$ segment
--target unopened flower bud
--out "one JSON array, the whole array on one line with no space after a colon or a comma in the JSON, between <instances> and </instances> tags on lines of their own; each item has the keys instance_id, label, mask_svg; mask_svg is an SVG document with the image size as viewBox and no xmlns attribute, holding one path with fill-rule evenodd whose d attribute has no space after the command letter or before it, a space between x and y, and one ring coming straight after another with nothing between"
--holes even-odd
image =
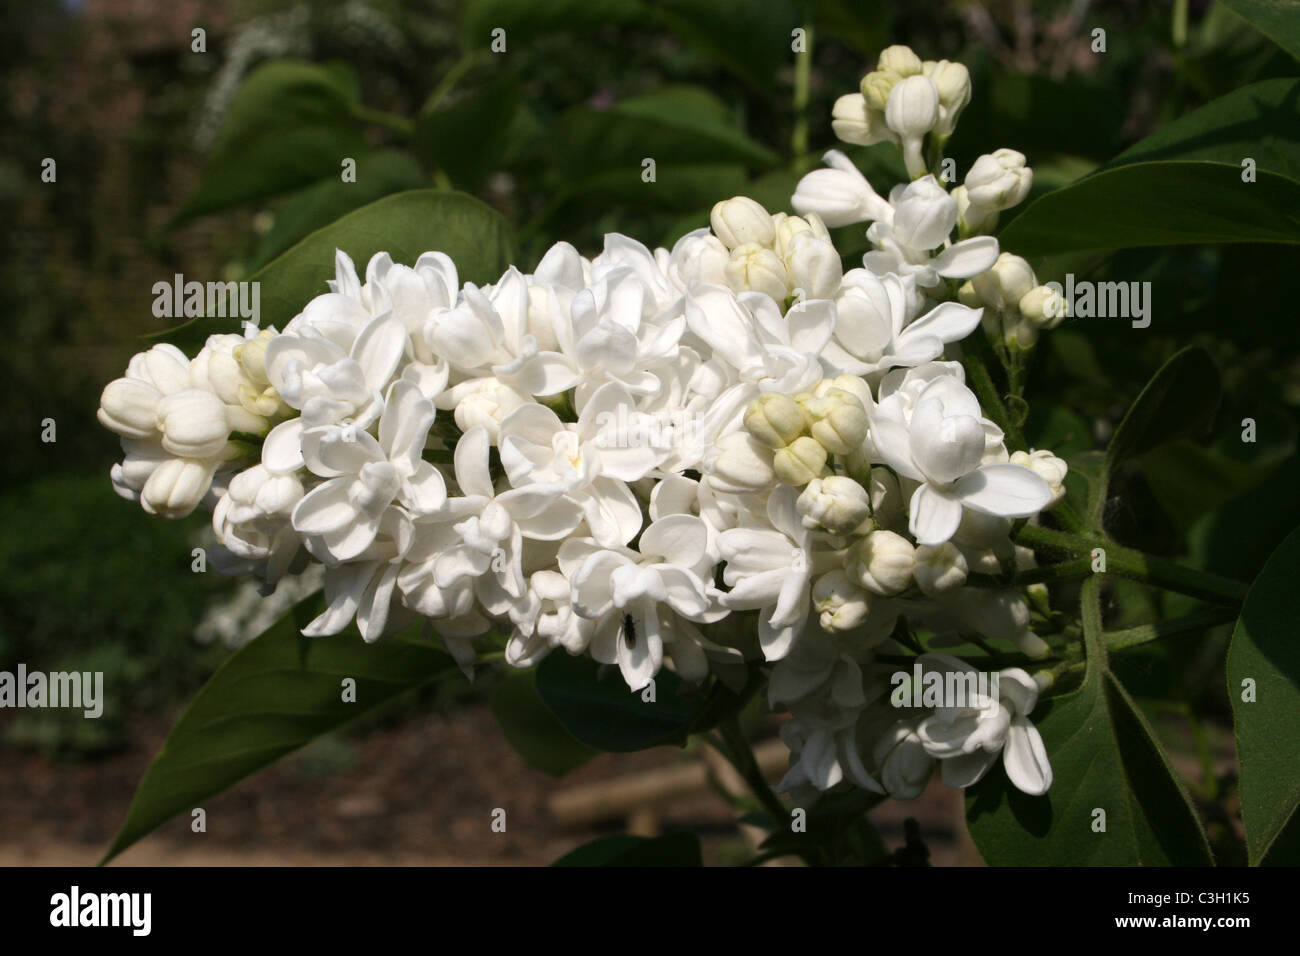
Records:
<instances>
[{"instance_id":1,"label":"unopened flower bud","mask_svg":"<svg viewBox=\"0 0 1300 956\"><path fill-rule=\"evenodd\" d=\"M926 168L922 152L923 137L933 129L938 118L939 103L937 90L932 80L925 76L913 75L898 82L890 92L885 111L886 125L900 136L903 147L905 163L911 178L916 179L926 174Z\"/></svg>"},{"instance_id":2,"label":"unopened flower bud","mask_svg":"<svg viewBox=\"0 0 1300 956\"><path fill-rule=\"evenodd\" d=\"M211 464L198 461L177 458L164 461L152 471L141 492L141 506L147 513L170 518L181 518L190 514L206 494L211 484L214 469Z\"/></svg>"},{"instance_id":3,"label":"unopened flower bud","mask_svg":"<svg viewBox=\"0 0 1300 956\"><path fill-rule=\"evenodd\" d=\"M916 563L913 569L914 578L922 591L931 596L950 591L963 585L968 575L967 563L961 551L949 540L937 546L927 545L918 546L916 550Z\"/></svg>"},{"instance_id":4,"label":"unopened flower bud","mask_svg":"<svg viewBox=\"0 0 1300 956\"><path fill-rule=\"evenodd\" d=\"M845 476L832 475L825 478L814 478L799 495L796 505L805 527L814 530L823 530L836 534L848 534L863 524L871 515L871 505L867 492L857 481Z\"/></svg>"},{"instance_id":5,"label":"unopened flower bud","mask_svg":"<svg viewBox=\"0 0 1300 956\"><path fill-rule=\"evenodd\" d=\"M1040 328L1053 329L1062 322L1066 314L1067 304L1063 294L1050 286L1042 285L1033 288L1019 300L1018 307L1022 316Z\"/></svg>"},{"instance_id":6,"label":"unopened flower bud","mask_svg":"<svg viewBox=\"0 0 1300 956\"><path fill-rule=\"evenodd\" d=\"M868 421L867 413L859 399L851 393L837 388L830 388L820 395L812 395L801 403L804 410L811 422L810 431L812 436L833 454L848 455L859 450L867 435Z\"/></svg>"},{"instance_id":7,"label":"unopened flower bud","mask_svg":"<svg viewBox=\"0 0 1300 956\"><path fill-rule=\"evenodd\" d=\"M263 389L270 384L266 373L265 358L267 345L278 334L272 329L260 329L257 335L236 345L232 352L234 358L240 365L250 384Z\"/></svg>"},{"instance_id":8,"label":"unopened flower bud","mask_svg":"<svg viewBox=\"0 0 1300 956\"><path fill-rule=\"evenodd\" d=\"M841 632L853 629L864 621L870 612L872 595L854 584L843 570L833 570L819 577L814 583L812 590L812 606L819 615L819 622L822 629L829 632Z\"/></svg>"},{"instance_id":9,"label":"unopened flower bud","mask_svg":"<svg viewBox=\"0 0 1300 956\"><path fill-rule=\"evenodd\" d=\"M883 115L887 106L889 95L893 88L902 78L899 74L886 70L877 70L866 75L861 81L860 89L867 112L883 121ZM885 128L893 138L897 136L886 124Z\"/></svg>"},{"instance_id":10,"label":"unopened flower bud","mask_svg":"<svg viewBox=\"0 0 1300 956\"><path fill-rule=\"evenodd\" d=\"M1068 463L1044 448L1028 452L1018 451L1011 454L1010 463L1027 467L1048 483L1053 495L1052 503L1059 501L1065 494L1064 482L1068 473Z\"/></svg>"},{"instance_id":11,"label":"unopened flower bud","mask_svg":"<svg viewBox=\"0 0 1300 956\"><path fill-rule=\"evenodd\" d=\"M510 413L528 402L528 398L512 388L494 379L488 379L482 387L469 394L456 405L453 416L458 428L465 432L476 426L484 427L493 443L497 441L501 422Z\"/></svg>"},{"instance_id":12,"label":"unopened flower bud","mask_svg":"<svg viewBox=\"0 0 1300 956\"><path fill-rule=\"evenodd\" d=\"M773 250L754 242L735 247L727 264L724 268L724 275L727 284L734 292L753 291L764 293L778 303L784 303L790 292L789 279L785 265Z\"/></svg>"},{"instance_id":13,"label":"unopened flower bud","mask_svg":"<svg viewBox=\"0 0 1300 956\"><path fill-rule=\"evenodd\" d=\"M904 78L923 73L924 65L920 58L909 46L898 44L889 46L882 51L877 62L877 70L893 72Z\"/></svg>"},{"instance_id":14,"label":"unopened flower bud","mask_svg":"<svg viewBox=\"0 0 1300 956\"><path fill-rule=\"evenodd\" d=\"M139 439L147 438L155 433L157 425L157 408L162 396L158 389L147 382L131 378L120 378L109 383L103 390L97 416L102 425L123 437Z\"/></svg>"},{"instance_id":15,"label":"unopened flower bud","mask_svg":"<svg viewBox=\"0 0 1300 956\"><path fill-rule=\"evenodd\" d=\"M786 260L791 288L802 290L804 299L827 299L833 297L840 285L843 274L842 263L838 252L829 240L808 234L796 236Z\"/></svg>"},{"instance_id":16,"label":"unopened flower bud","mask_svg":"<svg viewBox=\"0 0 1300 956\"><path fill-rule=\"evenodd\" d=\"M1003 252L988 271L974 277L971 281L975 291L986 306L997 311L1014 312L1018 307L1019 301L1038 284L1032 268L1026 260L1011 253Z\"/></svg>"},{"instance_id":17,"label":"unopened flower bud","mask_svg":"<svg viewBox=\"0 0 1300 956\"><path fill-rule=\"evenodd\" d=\"M971 205L1001 211L1012 207L1024 200L1032 186L1033 172L1025 163L1025 156L1017 151L1004 148L978 158L967 173L964 183Z\"/></svg>"},{"instance_id":18,"label":"unopened flower bud","mask_svg":"<svg viewBox=\"0 0 1300 956\"><path fill-rule=\"evenodd\" d=\"M766 247L771 244L773 237L772 217L761 204L747 197L735 197L716 203L711 212L710 221L714 233L727 248L733 249L752 242Z\"/></svg>"},{"instance_id":19,"label":"unopened flower bud","mask_svg":"<svg viewBox=\"0 0 1300 956\"><path fill-rule=\"evenodd\" d=\"M948 138L954 130L959 116L971 99L971 83L969 71L964 64L941 60L939 61L926 61L923 65L923 74L934 82L939 96L939 117L934 130L937 136Z\"/></svg>"},{"instance_id":20,"label":"unopened flower bud","mask_svg":"<svg viewBox=\"0 0 1300 956\"><path fill-rule=\"evenodd\" d=\"M219 455L226 446L230 431L225 405L214 393L198 389L187 389L164 397L158 404L156 415L157 428L162 432L162 445L171 454L186 458L207 459Z\"/></svg>"},{"instance_id":21,"label":"unopened flower bud","mask_svg":"<svg viewBox=\"0 0 1300 956\"><path fill-rule=\"evenodd\" d=\"M824 446L811 437L802 436L795 439L792 443L776 452L773 458L773 468L777 478L782 482L799 488L822 474L826 466L827 452Z\"/></svg>"},{"instance_id":22,"label":"unopened flower bud","mask_svg":"<svg viewBox=\"0 0 1300 956\"><path fill-rule=\"evenodd\" d=\"M744 425L751 435L770 448L779 449L788 445L801 435L807 434L808 420L801 406L792 397L776 393L764 393L750 405L744 417Z\"/></svg>"},{"instance_id":23,"label":"unopened flower bud","mask_svg":"<svg viewBox=\"0 0 1300 956\"><path fill-rule=\"evenodd\" d=\"M893 531L877 530L862 538L855 547L849 571L860 586L875 593L888 596L900 593L907 588L911 581L915 562L915 547L906 539Z\"/></svg>"},{"instance_id":24,"label":"unopened flower bud","mask_svg":"<svg viewBox=\"0 0 1300 956\"><path fill-rule=\"evenodd\" d=\"M842 141L859 145L870 145L894 139L896 134L886 125L883 110L889 91L885 90L883 96L879 98L880 106L875 109L861 93L843 95L836 100L832 110L832 129L836 137Z\"/></svg>"}]
</instances>

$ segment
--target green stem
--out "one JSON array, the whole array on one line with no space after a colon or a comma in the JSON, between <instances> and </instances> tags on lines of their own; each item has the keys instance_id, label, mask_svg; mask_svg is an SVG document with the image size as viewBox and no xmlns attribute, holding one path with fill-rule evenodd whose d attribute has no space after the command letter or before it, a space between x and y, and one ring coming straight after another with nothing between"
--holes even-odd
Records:
<instances>
[{"instance_id":1,"label":"green stem","mask_svg":"<svg viewBox=\"0 0 1300 956\"><path fill-rule=\"evenodd\" d=\"M811 23L804 26L805 36L805 50L797 56L795 64L793 99L793 124L791 138L791 147L795 169L801 171L807 166L809 143L809 132L807 112L809 98L810 76L813 46L813 29Z\"/></svg>"},{"instance_id":2,"label":"green stem","mask_svg":"<svg viewBox=\"0 0 1300 956\"><path fill-rule=\"evenodd\" d=\"M1200 609L1184 615L1117 631L1107 632L1105 636L1107 647L1112 650L1122 650L1142 645L1170 635L1192 631L1196 631L1234 621L1236 617L1236 609L1221 606Z\"/></svg>"},{"instance_id":3,"label":"green stem","mask_svg":"<svg viewBox=\"0 0 1300 956\"><path fill-rule=\"evenodd\" d=\"M1013 422L990 373L987 358L996 358L986 335L978 329L964 344L971 346L964 351L963 360L972 388L989 418L1004 431L1008 451L1021 451L1028 449L1018 424Z\"/></svg>"},{"instance_id":4,"label":"green stem","mask_svg":"<svg viewBox=\"0 0 1300 956\"><path fill-rule=\"evenodd\" d=\"M736 715L732 715L718 725L718 729L732 763L760 803L772 818L775 826L782 827L789 818L787 811L764 777L753 751Z\"/></svg>"},{"instance_id":5,"label":"green stem","mask_svg":"<svg viewBox=\"0 0 1300 956\"><path fill-rule=\"evenodd\" d=\"M478 60L483 51L477 49L466 53L453 65L440 81L421 109L421 113L427 113L435 111L441 104L443 100L475 64Z\"/></svg>"},{"instance_id":6,"label":"green stem","mask_svg":"<svg viewBox=\"0 0 1300 956\"><path fill-rule=\"evenodd\" d=\"M414 129L414 124L409 118L362 106L354 106L351 111L352 117L360 121L384 126L406 136L411 135Z\"/></svg>"},{"instance_id":7,"label":"green stem","mask_svg":"<svg viewBox=\"0 0 1300 956\"><path fill-rule=\"evenodd\" d=\"M1123 546L1101 536L1056 531L1032 525L1024 525L1018 537L1019 543L1037 550L1044 550L1074 557L1090 556L1094 549L1104 550L1106 572L1219 604L1240 605L1248 590L1248 585L1219 575L1191 568Z\"/></svg>"}]
</instances>

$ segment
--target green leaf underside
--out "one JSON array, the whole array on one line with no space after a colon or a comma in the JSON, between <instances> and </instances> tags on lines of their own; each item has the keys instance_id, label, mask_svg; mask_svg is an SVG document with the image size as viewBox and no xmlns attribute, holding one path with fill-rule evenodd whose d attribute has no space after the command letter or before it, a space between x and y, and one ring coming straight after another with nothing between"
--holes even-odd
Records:
<instances>
[{"instance_id":1,"label":"green leaf underside","mask_svg":"<svg viewBox=\"0 0 1300 956\"><path fill-rule=\"evenodd\" d=\"M324 607L320 595L303 600L265 632L234 654L213 676L185 710L146 771L123 824L103 859L105 863L171 818L194 807L319 736L339 728L367 712L440 677L460 674L451 657L430 644L395 638L367 645L353 627L332 637L305 638L298 631ZM355 702L345 702L342 681L347 677L356 681Z\"/></svg>"},{"instance_id":2,"label":"green leaf underside","mask_svg":"<svg viewBox=\"0 0 1300 956\"><path fill-rule=\"evenodd\" d=\"M1233 706L1238 757L1241 769L1241 804L1250 864L1300 865L1300 737L1300 645L1296 632L1295 589L1300 573L1300 529L1295 530L1275 549L1249 591L1229 647L1226 667L1229 698ZM1242 701L1244 680L1255 681L1255 702Z\"/></svg>"},{"instance_id":3,"label":"green leaf underside","mask_svg":"<svg viewBox=\"0 0 1300 956\"><path fill-rule=\"evenodd\" d=\"M664 744L682 745L690 728L710 701L705 693L688 693L679 678L670 671L661 670L655 679L655 701L644 701L641 692L631 692L615 667L601 675L601 666L591 659L556 652L549 655L537 668L536 686L541 699L570 734L583 744L607 752L629 752Z\"/></svg>"},{"instance_id":4,"label":"green leaf underside","mask_svg":"<svg viewBox=\"0 0 1300 956\"><path fill-rule=\"evenodd\" d=\"M492 699L492 710L507 740L519 755L534 768L553 776L561 776L598 755L601 751L585 745L574 738L543 702L537 690L535 670L511 672L504 676Z\"/></svg>"},{"instance_id":5,"label":"green leaf underside","mask_svg":"<svg viewBox=\"0 0 1300 956\"><path fill-rule=\"evenodd\" d=\"M1295 0L1219 0L1250 23L1258 30L1287 51L1292 56L1300 60L1300 3Z\"/></svg>"}]
</instances>

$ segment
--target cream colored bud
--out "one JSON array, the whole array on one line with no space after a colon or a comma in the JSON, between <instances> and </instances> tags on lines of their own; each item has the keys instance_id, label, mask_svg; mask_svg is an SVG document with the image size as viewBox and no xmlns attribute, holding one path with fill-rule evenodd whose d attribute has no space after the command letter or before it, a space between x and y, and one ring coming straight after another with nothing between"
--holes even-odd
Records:
<instances>
[{"instance_id":1,"label":"cream colored bud","mask_svg":"<svg viewBox=\"0 0 1300 956\"><path fill-rule=\"evenodd\" d=\"M1039 327L1049 329L1054 328L1062 322L1067 312L1067 303L1062 293L1050 286L1043 285L1034 287L1019 300L1018 307L1023 317Z\"/></svg>"},{"instance_id":2,"label":"cream colored bud","mask_svg":"<svg viewBox=\"0 0 1300 956\"><path fill-rule=\"evenodd\" d=\"M109 383L103 390L97 415L98 419L105 427L126 438L143 439L155 434L157 427L157 407L163 396L157 388L145 381L129 378L120 378Z\"/></svg>"},{"instance_id":3,"label":"cream colored bud","mask_svg":"<svg viewBox=\"0 0 1300 956\"><path fill-rule=\"evenodd\" d=\"M785 447L777 450L773 458L773 467L776 477L783 483L797 487L801 487L822 474L826 467L827 453L825 447L811 437L801 436Z\"/></svg>"},{"instance_id":4,"label":"cream colored bud","mask_svg":"<svg viewBox=\"0 0 1300 956\"><path fill-rule=\"evenodd\" d=\"M828 239L817 237L809 233L796 236L786 260L786 264L791 288L801 290L803 299L828 299L834 296L840 285L843 274L842 263L838 252Z\"/></svg>"},{"instance_id":5,"label":"cream colored bud","mask_svg":"<svg viewBox=\"0 0 1300 956\"><path fill-rule=\"evenodd\" d=\"M829 232L821 218L813 211L804 216L796 216L780 212L773 215L774 238L772 245L774 251L785 260L792 251L796 240L804 235L820 239L829 240Z\"/></svg>"},{"instance_id":6,"label":"cream colored bud","mask_svg":"<svg viewBox=\"0 0 1300 956\"><path fill-rule=\"evenodd\" d=\"M1003 251L990 269L971 279L975 290L985 305L998 311L1015 312L1021 299L1038 284L1032 268L1025 259Z\"/></svg>"},{"instance_id":7,"label":"cream colored bud","mask_svg":"<svg viewBox=\"0 0 1300 956\"><path fill-rule=\"evenodd\" d=\"M1052 503L1059 501L1065 494L1064 483L1068 473L1068 465L1066 461L1056 456L1049 450L1039 449L1028 452L1020 451L1013 452L1010 457L1010 463L1028 468L1048 483L1053 495Z\"/></svg>"},{"instance_id":8,"label":"cream colored bud","mask_svg":"<svg viewBox=\"0 0 1300 956\"><path fill-rule=\"evenodd\" d=\"M856 396L849 392L836 388L831 388L821 395L810 396L801 403L811 423L810 434L831 453L841 455L851 454L859 450L867 435L868 421L866 411Z\"/></svg>"},{"instance_id":9,"label":"cream colored bud","mask_svg":"<svg viewBox=\"0 0 1300 956\"><path fill-rule=\"evenodd\" d=\"M782 305L790 293L788 272L780 257L771 249L755 243L749 243L735 247L727 264L723 269L727 285L735 292L754 291L764 293Z\"/></svg>"},{"instance_id":10,"label":"cream colored bud","mask_svg":"<svg viewBox=\"0 0 1300 956\"><path fill-rule=\"evenodd\" d=\"M829 632L841 632L853 629L864 621L870 612L872 596L853 582L843 570L833 570L819 577L814 583L812 590L812 602L814 610L818 612L820 627Z\"/></svg>"},{"instance_id":11,"label":"cream colored bud","mask_svg":"<svg viewBox=\"0 0 1300 956\"><path fill-rule=\"evenodd\" d=\"M165 397L158 403L156 418L158 430L162 432L162 446L170 453L184 458L207 459L221 454L225 447L230 433L226 407L218 397L211 392L195 389L186 389Z\"/></svg>"},{"instance_id":12,"label":"cream colored bud","mask_svg":"<svg viewBox=\"0 0 1300 956\"><path fill-rule=\"evenodd\" d=\"M999 149L993 153L979 156L963 180L972 206L1001 211L1012 207L1024 200L1032 186L1033 178L1032 170L1025 163L1025 156L1020 152L1009 149Z\"/></svg>"},{"instance_id":13,"label":"cream colored bud","mask_svg":"<svg viewBox=\"0 0 1300 956\"><path fill-rule=\"evenodd\" d=\"M932 130L938 118L938 92L933 82L927 77L917 75L904 78L891 90L886 107L885 116L888 127L904 139L920 137Z\"/></svg>"},{"instance_id":14,"label":"cream colored bud","mask_svg":"<svg viewBox=\"0 0 1300 956\"><path fill-rule=\"evenodd\" d=\"M787 446L800 436L807 434L809 422L803 409L793 398L777 393L764 393L750 405L744 416L745 427L758 441L775 450Z\"/></svg>"},{"instance_id":15,"label":"cream colored bud","mask_svg":"<svg viewBox=\"0 0 1300 956\"><path fill-rule=\"evenodd\" d=\"M272 329L261 329L256 336L237 345L232 352L234 358L240 365L249 383L261 389L269 385L269 380L266 373L265 360L266 349L271 340L278 334Z\"/></svg>"},{"instance_id":16,"label":"cream colored bud","mask_svg":"<svg viewBox=\"0 0 1300 956\"><path fill-rule=\"evenodd\" d=\"M858 145L870 145L895 139L895 135L886 124L883 111L888 95L887 88L879 98L879 106L873 106L862 93L846 94L837 99L832 110L832 129L835 136L842 141Z\"/></svg>"},{"instance_id":17,"label":"cream colored bud","mask_svg":"<svg viewBox=\"0 0 1300 956\"><path fill-rule=\"evenodd\" d=\"M721 242L731 250L752 242L766 247L772 243L773 235L771 216L761 204L747 197L735 197L716 203L711 212L710 221L713 231Z\"/></svg>"},{"instance_id":18,"label":"cream colored bud","mask_svg":"<svg viewBox=\"0 0 1300 956\"><path fill-rule=\"evenodd\" d=\"M211 484L214 468L210 465L199 461L176 458L164 461L155 468L144 485L140 497L142 508L148 513L170 518L181 518L190 514L206 494Z\"/></svg>"},{"instance_id":19,"label":"cream colored bud","mask_svg":"<svg viewBox=\"0 0 1300 956\"><path fill-rule=\"evenodd\" d=\"M945 138L951 135L955 128L958 118L971 99L971 83L969 71L964 64L942 60L938 61L926 61L923 65L923 75L929 77L935 85L939 95L939 118L935 128L935 134Z\"/></svg>"},{"instance_id":20,"label":"cream colored bud","mask_svg":"<svg viewBox=\"0 0 1300 956\"><path fill-rule=\"evenodd\" d=\"M921 59L909 46L899 44L889 46L881 52L877 62L877 69L893 72L902 77L909 77L923 73L924 65Z\"/></svg>"},{"instance_id":21,"label":"cream colored bud","mask_svg":"<svg viewBox=\"0 0 1300 956\"><path fill-rule=\"evenodd\" d=\"M950 591L963 585L966 581L968 574L967 562L961 552L952 542L948 541L936 546L924 545L916 548L916 563L912 573L921 590L928 595L936 595Z\"/></svg>"},{"instance_id":22,"label":"cream colored bud","mask_svg":"<svg viewBox=\"0 0 1300 956\"><path fill-rule=\"evenodd\" d=\"M860 89L868 115L878 116L882 126L889 96L893 88L902 78L899 74L886 70L878 70L866 75L861 82ZM891 129L889 134L894 135Z\"/></svg>"},{"instance_id":23,"label":"cream colored bud","mask_svg":"<svg viewBox=\"0 0 1300 956\"><path fill-rule=\"evenodd\" d=\"M907 539L892 531L877 530L862 538L855 547L849 571L858 584L869 591L886 596L897 594L906 589L911 582L915 563L915 548Z\"/></svg>"},{"instance_id":24,"label":"cream colored bud","mask_svg":"<svg viewBox=\"0 0 1300 956\"><path fill-rule=\"evenodd\" d=\"M812 530L824 530L834 534L847 534L859 528L871 516L871 505L867 492L858 482L846 476L833 475L823 478L815 478L808 483L797 499L796 504L804 526Z\"/></svg>"}]
</instances>

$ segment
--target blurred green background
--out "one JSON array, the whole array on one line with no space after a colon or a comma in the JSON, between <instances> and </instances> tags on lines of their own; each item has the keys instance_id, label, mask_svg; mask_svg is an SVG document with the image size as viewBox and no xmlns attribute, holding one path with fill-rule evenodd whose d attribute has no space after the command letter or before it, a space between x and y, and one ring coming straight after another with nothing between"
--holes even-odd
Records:
<instances>
[{"instance_id":1,"label":"blurred green background","mask_svg":"<svg viewBox=\"0 0 1300 956\"><path fill-rule=\"evenodd\" d=\"M200 644L194 632L212 603L231 597L232 582L190 568L207 521L160 522L112 494L108 476L118 442L94 420L99 391L166 321L152 316L152 284L180 272L197 279L241 279L318 226L384 194L429 184L480 196L515 225L524 270L559 238L593 253L607 230L661 245L706 221L713 201L742 192L782 210L796 181L831 146L830 104L853 89L886 44L907 42L925 58L961 60L971 67L975 93L948 151L963 171L977 155L1005 145L1027 153L1039 195L1083 175L1167 121L1246 83L1297 72L1292 58L1219 3L1130 0L1039 2L640 0L255 2L157 3L31 0L0 20L6 75L0 107L0 284L10 296L0 368L5 391L0 529L0 666L105 671L111 705L100 722L50 710L3 717L3 743L75 758L121 747L134 714L182 703L229 651L219 639ZM1043 337L1027 391L1033 403L1029 435L1065 454L1098 446L1161 361L1189 343L1206 345L1222 368L1226 398L1208 439L1166 446L1123 477L1110 523L1119 540L1248 580L1300 514L1294 441L1300 393L1300 338L1294 330L1294 247L1244 246L1136 250L1071 266L1083 276L1153 282L1157 322L1139 334L1118 323L1070 323ZM1189 699L1194 710L1222 714L1221 629L1136 658L1144 691ZM1118 591L1116 618L1138 622L1172 610L1136 584ZM883 192L899 178L889 150L850 148ZM809 28L813 55L802 104L790 36ZM281 105L283 121L268 130L249 118L259 96ZM1248 415L1259 421L1259 443L1242 445L1239 422ZM340 183L339 156L358 159L358 183ZM505 52L490 52L491 30L507 23ZM643 157L657 159L656 183L641 181ZM40 181L45 157L57 160L57 182ZM1106 30L1106 53L1091 51L1091 30ZM845 250L861 249L860 228L841 235ZM57 441L41 441L43 420L56 421ZM205 51L194 51L194 28L203 28Z\"/></svg>"}]
</instances>

